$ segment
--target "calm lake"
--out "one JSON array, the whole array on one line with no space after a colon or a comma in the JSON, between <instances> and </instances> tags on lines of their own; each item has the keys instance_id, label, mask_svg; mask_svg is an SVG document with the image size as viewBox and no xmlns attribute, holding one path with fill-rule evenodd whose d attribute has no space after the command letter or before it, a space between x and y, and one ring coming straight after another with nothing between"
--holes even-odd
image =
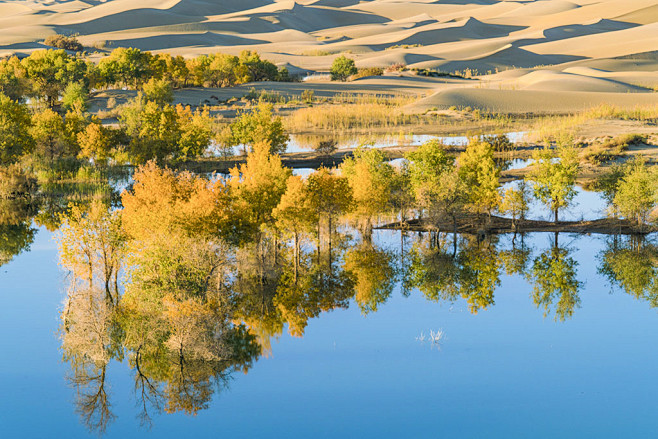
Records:
<instances>
[{"instance_id":1,"label":"calm lake","mask_svg":"<svg viewBox=\"0 0 658 439\"><path fill-rule=\"evenodd\" d=\"M109 361L102 376L85 376L85 385L74 385L73 365L63 357L61 329L67 279L59 267L54 233L37 227L31 245L0 268L0 290L5 304L0 308L1 351L0 370L0 429L2 437L194 437L198 435L237 437L408 437L412 438L609 437L654 437L658 424L655 396L658 392L658 311L658 247L650 241L641 242L621 237L560 235L544 234L493 237L479 243L472 237L439 236L436 244L424 235L375 230L371 242L365 244L351 231L347 244L334 255L338 272L346 254L356 247L390 269L390 289L374 287L379 295L364 297L358 282L355 295L309 319L302 336L291 336L286 325L280 334L260 340L264 351L247 366L231 368L214 375L181 364L180 385L155 373L145 378L129 355ZM577 208L567 215L574 218L600 216L603 205L597 193L579 191ZM3 249L12 248L12 235L4 228L0 240ZM549 216L535 205L533 217Z\"/></svg>"}]
</instances>

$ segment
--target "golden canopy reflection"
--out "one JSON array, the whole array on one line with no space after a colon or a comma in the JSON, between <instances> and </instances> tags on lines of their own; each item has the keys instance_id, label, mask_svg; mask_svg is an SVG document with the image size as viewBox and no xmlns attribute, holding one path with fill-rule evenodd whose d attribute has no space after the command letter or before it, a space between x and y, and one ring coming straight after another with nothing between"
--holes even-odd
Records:
<instances>
[{"instance_id":1,"label":"golden canopy reflection","mask_svg":"<svg viewBox=\"0 0 658 439\"><path fill-rule=\"evenodd\" d=\"M340 197L341 177L321 170L305 185L287 172L278 172L271 156L258 164L269 171L266 180L251 180L245 167L235 178L248 183L233 188L231 180L201 177L186 173L179 174L149 164L136 173L133 188L122 195L122 210L100 201L70 207L59 228L58 237L60 265L70 274L60 330L63 358L70 368L68 379L76 392L76 407L84 423L92 430L103 432L114 418L108 383L108 364L124 361L132 371L140 421L149 425L154 414L180 412L193 415L206 408L237 372L247 373L260 356L270 353L271 341L287 331L290 335L302 337L310 321L325 312L356 305L363 314L378 312L399 286L404 294L421 294L430 302L465 302L472 313L484 312L495 304L495 294L503 275L522 276L531 286L530 297L539 310L559 321L571 318L580 305L579 293L582 287L572 249L561 242L557 233L545 250L532 248L520 234L512 239L435 232L414 234L399 231L399 245L384 244L363 216L346 220L341 211L354 200ZM602 272L628 292L655 305L656 251L650 244L612 242L601 256ZM264 189L267 193L280 192L274 201L254 195ZM291 199L285 188L291 188L298 199ZM639 251L643 262L636 262ZM243 200L260 199L258 203Z\"/></svg>"}]
</instances>

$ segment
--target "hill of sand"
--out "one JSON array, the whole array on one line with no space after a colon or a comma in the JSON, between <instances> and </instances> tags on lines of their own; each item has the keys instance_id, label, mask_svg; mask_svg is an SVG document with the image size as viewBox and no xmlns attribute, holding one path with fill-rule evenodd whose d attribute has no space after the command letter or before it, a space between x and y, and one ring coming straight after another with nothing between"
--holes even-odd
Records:
<instances>
[{"instance_id":1,"label":"hill of sand","mask_svg":"<svg viewBox=\"0 0 658 439\"><path fill-rule=\"evenodd\" d=\"M359 67L405 64L410 68L430 68L449 72L462 71L476 79L457 81L428 81L416 90L425 97L408 109L418 111L454 105L461 105L514 112L570 111L595 103L612 103L625 106L643 103L658 104L658 7L654 0L408 0L93 0L23 0L19 1L0 1L0 55L16 54L23 55L44 47L43 40L51 34L80 34L79 40L92 51L127 46L188 56L216 52L238 53L246 49L257 50L265 57L296 72L326 71L337 54L346 54L355 59ZM350 86L372 91L385 87L387 78L356 82ZM272 88L288 86L272 84Z\"/></svg>"}]
</instances>

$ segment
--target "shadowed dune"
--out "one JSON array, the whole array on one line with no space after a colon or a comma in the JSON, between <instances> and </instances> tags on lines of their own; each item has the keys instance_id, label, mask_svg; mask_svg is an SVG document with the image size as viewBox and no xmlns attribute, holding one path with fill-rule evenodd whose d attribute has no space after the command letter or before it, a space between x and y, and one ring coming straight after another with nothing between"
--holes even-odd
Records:
<instances>
[{"instance_id":1,"label":"shadowed dune","mask_svg":"<svg viewBox=\"0 0 658 439\"><path fill-rule=\"evenodd\" d=\"M456 84L447 81L437 82L424 78L423 96L429 90L431 95L410 108L416 110L456 105L523 112L573 110L600 103L627 105L638 103L655 103L658 89L658 5L652 0L455 0L145 0L68 1L56 0L28 0L0 2L0 54L26 54L43 47L44 38L55 33L79 33L80 42L90 47L107 42L107 47L128 46L189 56L215 52L237 53L245 49L257 50L265 57L296 72L327 71L336 55L345 54L355 59L358 67L385 67L395 64L405 64L410 68L433 68L448 72L465 71L477 79ZM359 81L344 89L348 90L367 85ZM279 84L272 84L271 89L286 88Z\"/></svg>"}]
</instances>

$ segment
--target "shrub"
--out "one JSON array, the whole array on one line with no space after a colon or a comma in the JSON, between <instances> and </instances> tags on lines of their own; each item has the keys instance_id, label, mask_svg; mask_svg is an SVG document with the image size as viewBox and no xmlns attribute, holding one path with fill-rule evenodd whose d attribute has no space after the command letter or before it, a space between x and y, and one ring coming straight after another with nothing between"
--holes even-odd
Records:
<instances>
[{"instance_id":1,"label":"shrub","mask_svg":"<svg viewBox=\"0 0 658 439\"><path fill-rule=\"evenodd\" d=\"M337 148L337 141L333 140L323 140L318 143L315 149L316 153L328 156L335 152Z\"/></svg>"},{"instance_id":2,"label":"shrub","mask_svg":"<svg viewBox=\"0 0 658 439\"><path fill-rule=\"evenodd\" d=\"M401 72L406 70L407 68L406 64L400 63L396 63L398 64L393 64L389 66L385 69L385 72Z\"/></svg>"},{"instance_id":3,"label":"shrub","mask_svg":"<svg viewBox=\"0 0 658 439\"><path fill-rule=\"evenodd\" d=\"M357 73L350 78L353 79L357 79L365 77L374 76L379 76L383 75L384 72L382 68L370 67L366 68L358 69Z\"/></svg>"},{"instance_id":4,"label":"shrub","mask_svg":"<svg viewBox=\"0 0 658 439\"><path fill-rule=\"evenodd\" d=\"M302 91L301 96L302 101L303 101L308 104L312 104L314 100L315 97L314 90L310 90L306 89L307 90Z\"/></svg>"},{"instance_id":5,"label":"shrub","mask_svg":"<svg viewBox=\"0 0 658 439\"><path fill-rule=\"evenodd\" d=\"M509 139L507 135L504 134L500 135L491 135L483 137L483 141L489 143L493 148L495 152L508 152L514 150L514 145Z\"/></svg>"},{"instance_id":6,"label":"shrub","mask_svg":"<svg viewBox=\"0 0 658 439\"><path fill-rule=\"evenodd\" d=\"M633 134L626 134L610 139L606 140L603 144L603 148L616 148L618 152L622 152L627 150L629 146L642 144L647 142L647 135Z\"/></svg>"},{"instance_id":7,"label":"shrub","mask_svg":"<svg viewBox=\"0 0 658 439\"><path fill-rule=\"evenodd\" d=\"M343 55L338 57L333 61L330 72L331 74L331 79L335 81L346 81L349 76L357 74L358 72L354 60L346 57Z\"/></svg>"},{"instance_id":8,"label":"shrub","mask_svg":"<svg viewBox=\"0 0 658 439\"><path fill-rule=\"evenodd\" d=\"M70 51L76 52L80 52L84 50L83 45L79 42L75 36L51 35L45 39L44 44L53 47Z\"/></svg>"}]
</instances>

